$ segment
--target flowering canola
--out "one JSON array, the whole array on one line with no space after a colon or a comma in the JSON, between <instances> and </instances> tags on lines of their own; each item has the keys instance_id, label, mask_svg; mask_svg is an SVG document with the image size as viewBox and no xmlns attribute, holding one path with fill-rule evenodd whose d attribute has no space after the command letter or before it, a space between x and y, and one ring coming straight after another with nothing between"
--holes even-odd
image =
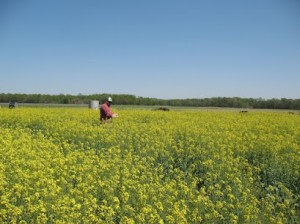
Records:
<instances>
[{"instance_id":1,"label":"flowering canola","mask_svg":"<svg viewBox=\"0 0 300 224\"><path fill-rule=\"evenodd\" d=\"M300 219L300 116L281 112L252 112L245 114L223 111L175 111L119 110L120 117L109 124L99 124L97 111L79 108L19 108L12 110L0 108L0 223L232 223L297 223Z\"/></svg>"}]
</instances>

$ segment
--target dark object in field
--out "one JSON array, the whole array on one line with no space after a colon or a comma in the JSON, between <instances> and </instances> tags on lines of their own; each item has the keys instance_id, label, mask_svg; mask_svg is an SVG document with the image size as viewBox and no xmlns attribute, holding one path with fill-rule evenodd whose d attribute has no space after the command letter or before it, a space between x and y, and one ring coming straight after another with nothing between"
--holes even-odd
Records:
<instances>
[{"instance_id":1,"label":"dark object in field","mask_svg":"<svg viewBox=\"0 0 300 224\"><path fill-rule=\"evenodd\" d=\"M294 114L294 112L287 112L290 114Z\"/></svg>"},{"instance_id":2,"label":"dark object in field","mask_svg":"<svg viewBox=\"0 0 300 224\"><path fill-rule=\"evenodd\" d=\"M242 110L238 113L248 113L248 111L246 110Z\"/></svg>"},{"instance_id":3,"label":"dark object in field","mask_svg":"<svg viewBox=\"0 0 300 224\"><path fill-rule=\"evenodd\" d=\"M12 109L18 106L18 103L14 101L10 101L9 104L9 108Z\"/></svg>"},{"instance_id":4,"label":"dark object in field","mask_svg":"<svg viewBox=\"0 0 300 224\"><path fill-rule=\"evenodd\" d=\"M170 111L170 109L165 107L160 107L153 110L167 111Z\"/></svg>"}]
</instances>

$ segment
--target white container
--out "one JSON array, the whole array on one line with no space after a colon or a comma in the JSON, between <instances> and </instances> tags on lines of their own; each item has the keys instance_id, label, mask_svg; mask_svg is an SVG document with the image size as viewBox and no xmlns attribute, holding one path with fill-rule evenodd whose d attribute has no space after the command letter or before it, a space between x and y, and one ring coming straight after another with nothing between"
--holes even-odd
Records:
<instances>
[{"instance_id":1,"label":"white container","mask_svg":"<svg viewBox=\"0 0 300 224\"><path fill-rule=\"evenodd\" d=\"M93 101L90 101L89 108L91 109L95 109L95 110L99 109L99 101L95 100L91 100Z\"/></svg>"}]
</instances>

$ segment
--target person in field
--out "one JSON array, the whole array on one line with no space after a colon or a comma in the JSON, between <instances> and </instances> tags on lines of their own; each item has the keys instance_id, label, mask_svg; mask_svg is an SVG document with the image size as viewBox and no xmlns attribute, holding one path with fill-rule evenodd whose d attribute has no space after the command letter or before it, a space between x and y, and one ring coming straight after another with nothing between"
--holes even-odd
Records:
<instances>
[{"instance_id":1,"label":"person in field","mask_svg":"<svg viewBox=\"0 0 300 224\"><path fill-rule=\"evenodd\" d=\"M108 121L112 121L112 118L118 117L118 114L113 113L110 109L110 107L112 103L112 98L110 97L108 97L103 103L100 108L100 120L103 124L104 123Z\"/></svg>"}]
</instances>

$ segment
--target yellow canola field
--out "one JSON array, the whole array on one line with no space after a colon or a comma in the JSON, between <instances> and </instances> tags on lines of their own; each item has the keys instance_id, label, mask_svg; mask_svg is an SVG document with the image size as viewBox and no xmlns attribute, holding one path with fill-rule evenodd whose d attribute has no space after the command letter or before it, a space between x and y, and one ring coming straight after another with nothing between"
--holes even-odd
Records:
<instances>
[{"instance_id":1,"label":"yellow canola field","mask_svg":"<svg viewBox=\"0 0 300 224\"><path fill-rule=\"evenodd\" d=\"M0 108L0 223L232 223L300 223L300 116L281 112L254 112L244 113L220 111L179 111L123 110L115 111L121 116L110 124L99 124L98 111L80 108L22 108L12 109Z\"/></svg>"}]
</instances>

